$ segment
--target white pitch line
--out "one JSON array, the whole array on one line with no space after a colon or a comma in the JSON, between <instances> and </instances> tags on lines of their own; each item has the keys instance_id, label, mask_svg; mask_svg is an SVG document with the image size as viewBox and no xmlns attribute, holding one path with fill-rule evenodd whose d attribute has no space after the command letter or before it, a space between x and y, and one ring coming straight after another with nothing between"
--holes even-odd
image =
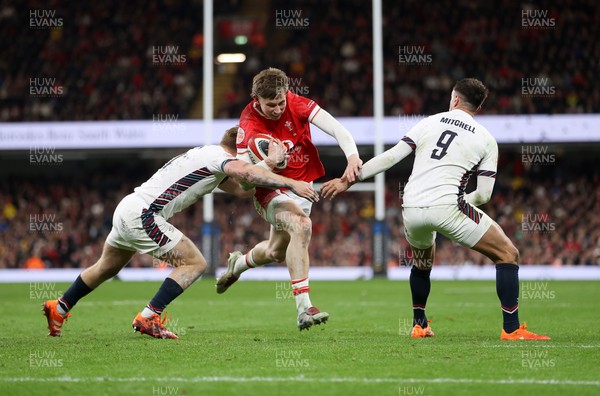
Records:
<instances>
[{"instance_id":1,"label":"white pitch line","mask_svg":"<svg viewBox=\"0 0 600 396\"><path fill-rule=\"evenodd\" d=\"M167 383L171 382L192 383L216 382L223 383L247 383L254 382L279 383L283 382L320 383L361 383L365 384L378 383L447 383L470 384L503 385L511 385L515 384L526 385L568 385L591 386L600 386L600 381L562 380L511 379L499 380L490 379L448 378L326 378L311 378L302 376L288 377L236 377L216 376L183 378L179 377L156 378L134 377L126 378L104 377L76 377L64 376L62 377L41 378L27 377L12 377L0 378L0 382L8 382L17 383L34 382L47 383L51 382L92 383L112 382L117 383L143 382L150 383Z\"/></svg>"}]
</instances>

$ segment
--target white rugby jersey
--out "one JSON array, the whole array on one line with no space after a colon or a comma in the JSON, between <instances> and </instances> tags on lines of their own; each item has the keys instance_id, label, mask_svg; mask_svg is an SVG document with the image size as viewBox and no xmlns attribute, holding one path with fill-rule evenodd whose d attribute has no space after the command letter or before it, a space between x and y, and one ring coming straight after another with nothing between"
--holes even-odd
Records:
<instances>
[{"instance_id":1,"label":"white rugby jersey","mask_svg":"<svg viewBox=\"0 0 600 396\"><path fill-rule=\"evenodd\" d=\"M136 195L142 198L148 205L146 212L153 214L159 213L163 218L168 219L178 212L197 202L203 196L214 191L217 187L226 177L223 168L224 164L235 159L235 157L226 152L224 148L218 145L208 145L203 147L196 147L170 160L149 179L141 185L134 189Z\"/></svg>"},{"instance_id":2,"label":"white rugby jersey","mask_svg":"<svg viewBox=\"0 0 600 396\"><path fill-rule=\"evenodd\" d=\"M497 169L498 148L495 140L486 128L474 120L472 116L462 110L456 109L451 111L437 114L423 119L410 130L402 140L408 144L415 152L415 158L412 172L404 189L403 202L403 207L424 207L451 204L457 204L465 209L470 210L464 199L464 193L468 180L473 173L495 178Z\"/></svg>"}]
</instances>

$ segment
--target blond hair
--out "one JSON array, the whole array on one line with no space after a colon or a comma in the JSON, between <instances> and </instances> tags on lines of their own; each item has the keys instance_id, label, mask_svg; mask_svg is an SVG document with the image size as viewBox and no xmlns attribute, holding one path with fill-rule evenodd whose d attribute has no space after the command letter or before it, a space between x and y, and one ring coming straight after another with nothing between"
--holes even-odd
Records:
<instances>
[{"instance_id":1,"label":"blond hair","mask_svg":"<svg viewBox=\"0 0 600 396\"><path fill-rule=\"evenodd\" d=\"M269 68L259 72L253 79L252 90L251 97L259 97L270 100L274 99L281 94L285 95L289 88L289 78L282 70L275 68Z\"/></svg>"},{"instance_id":2,"label":"blond hair","mask_svg":"<svg viewBox=\"0 0 600 396\"><path fill-rule=\"evenodd\" d=\"M232 127L225 131L225 132L221 140L220 145L226 148L228 148L234 151L236 150L236 142L238 131L239 126L237 125L233 127Z\"/></svg>"}]
</instances>

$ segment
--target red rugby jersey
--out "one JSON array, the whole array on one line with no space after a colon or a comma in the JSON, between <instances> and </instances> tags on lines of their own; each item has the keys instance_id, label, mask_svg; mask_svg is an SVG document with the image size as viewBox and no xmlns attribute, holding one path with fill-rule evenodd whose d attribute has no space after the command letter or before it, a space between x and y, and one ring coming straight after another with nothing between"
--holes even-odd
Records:
<instances>
[{"instance_id":1,"label":"red rugby jersey","mask_svg":"<svg viewBox=\"0 0 600 396\"><path fill-rule=\"evenodd\" d=\"M264 117L260 111L260 106L254 100L247 105L240 116L240 127L237 138L237 151L239 155L247 152L248 139L258 133L264 133L279 139L288 147L288 158L287 167L281 170L275 169L277 173L295 180L310 182L319 178L325 174L324 169L317 150L312 141L309 123L320 109L319 105L314 101L288 91L286 98L287 105L279 120L271 120Z\"/></svg>"}]
</instances>

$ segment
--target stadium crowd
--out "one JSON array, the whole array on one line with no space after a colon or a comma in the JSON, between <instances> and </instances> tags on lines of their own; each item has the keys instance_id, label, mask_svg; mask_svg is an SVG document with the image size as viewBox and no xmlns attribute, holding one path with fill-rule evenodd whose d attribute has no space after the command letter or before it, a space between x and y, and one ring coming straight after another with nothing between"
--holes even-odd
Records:
<instances>
[{"instance_id":1,"label":"stadium crowd","mask_svg":"<svg viewBox=\"0 0 600 396\"><path fill-rule=\"evenodd\" d=\"M419 2L383 0L384 103L386 115L434 114L448 106L448 93L456 80L470 76L477 77L486 83L492 92L483 111L487 114L600 113L600 83L593 77L598 67L599 49L595 37L600 36L600 25L594 22L600 17L600 11L593 0L578 1L576 8L569 2L540 1L533 6L507 0L498 2L458 1L445 0L429 3L425 7ZM295 10L308 21L303 25L283 30L277 26L283 23L274 11L267 26L280 38L266 48L254 50L250 56L251 61L241 68L234 86L218 116L236 118L248 101L252 77L259 65L273 65L287 71L291 78L292 90L311 97L336 116L372 116L372 17L371 2L356 0L335 0L324 2L317 0L272 1L272 7L281 10Z\"/></svg>"},{"instance_id":2,"label":"stadium crowd","mask_svg":"<svg viewBox=\"0 0 600 396\"><path fill-rule=\"evenodd\" d=\"M73 177L46 182L9 178L0 181L0 268L39 268L88 267L100 256L103 243L111 227L113 210L121 199L143 180L117 181L104 171L98 171L91 177ZM600 175L562 175L535 179L526 173L513 171L511 175L500 176L490 202L483 209L500 224L519 249L522 264L581 265L600 265ZM372 261L372 221L374 217L373 195L369 193L347 193L332 201L322 200L313 206L313 232L310 248L311 266L370 266ZM218 193L215 197L215 224L219 231L219 265L225 265L228 251L247 249L268 236L269 225L259 218L250 199L242 199ZM411 254L404 238L401 213L401 192L406 179L388 176L386 191L386 215L389 239L389 266L403 265ZM439 236L435 265L485 264L490 261L480 255ZM174 216L170 221L201 247L202 205L198 204ZM164 265L160 261L145 255L136 255L129 266L135 267ZM151 173L147 169L137 174L145 175Z\"/></svg>"},{"instance_id":3,"label":"stadium crowd","mask_svg":"<svg viewBox=\"0 0 600 396\"><path fill-rule=\"evenodd\" d=\"M119 1L87 2L40 1L30 0L22 2L0 2L0 104L0 121L56 121L150 119L159 114L175 114L182 118L189 112L192 103L201 92L203 36L202 31L202 1L175 1L161 2L152 1L142 6L135 2ZM235 13L239 8L239 0L217 1L214 14Z\"/></svg>"},{"instance_id":4,"label":"stadium crowd","mask_svg":"<svg viewBox=\"0 0 600 396\"><path fill-rule=\"evenodd\" d=\"M0 108L0 121L149 119L158 114L176 114L186 119L193 102L201 93L202 37L202 1L153 1L141 8L134 2L110 1L65 3L55 0L44 3L44 9L55 14L29 18L31 11L42 8L38 0L0 3L0 60ZM600 112L600 82L594 78L600 56L596 38L600 36L600 10L593 0L580 0L574 8L570 2L539 1L534 7L508 0L498 2L458 1L443 0L429 4L384 0L383 5L385 115L433 114L448 106L447 92L455 80L472 75L485 82L492 92L484 111L489 114L576 113ZM272 0L264 29L265 36L278 38L259 45L252 41L242 49L249 58L240 67L217 115L222 118L237 118L248 101L252 75L266 65L280 67L292 77L292 90L314 99L336 116L372 116L372 42L371 3L359 0ZM216 1L215 16L239 16L247 0ZM61 27L53 29L41 28L37 23L60 19Z\"/></svg>"}]
</instances>

